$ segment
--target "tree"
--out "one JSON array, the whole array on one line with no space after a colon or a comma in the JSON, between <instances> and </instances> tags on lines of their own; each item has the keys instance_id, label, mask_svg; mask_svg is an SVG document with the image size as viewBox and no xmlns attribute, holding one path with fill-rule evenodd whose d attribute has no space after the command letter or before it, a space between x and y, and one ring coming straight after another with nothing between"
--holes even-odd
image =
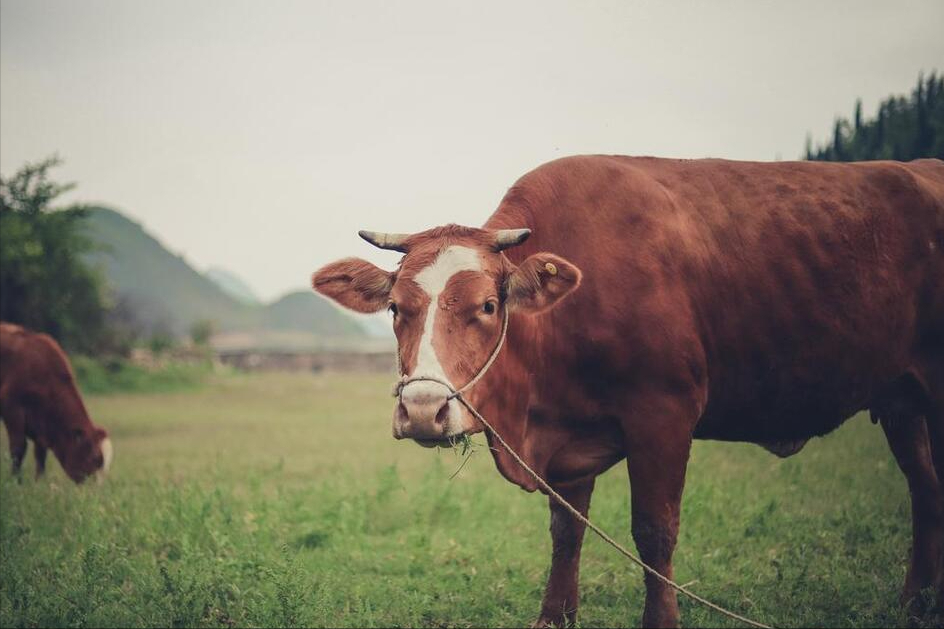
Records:
<instances>
[{"instance_id":1,"label":"tree","mask_svg":"<svg viewBox=\"0 0 944 629\"><path fill-rule=\"evenodd\" d=\"M842 121L837 119L834 126L832 150L832 154L837 161L844 161L847 159L844 145L842 129Z\"/></svg>"},{"instance_id":2,"label":"tree","mask_svg":"<svg viewBox=\"0 0 944 629\"><path fill-rule=\"evenodd\" d=\"M884 159L909 160L924 157L944 158L944 77L933 72L926 78L920 74L916 86L909 96L891 96L880 103L876 118L869 120L863 118L860 98L856 100L852 122L842 118L835 120L831 141L822 146L812 147L808 139L805 149L806 159L833 161L850 161Z\"/></svg>"},{"instance_id":3,"label":"tree","mask_svg":"<svg viewBox=\"0 0 944 629\"><path fill-rule=\"evenodd\" d=\"M212 320L202 319L193 323L190 328L190 334L193 344L198 347L206 347L215 331L215 324Z\"/></svg>"},{"instance_id":4,"label":"tree","mask_svg":"<svg viewBox=\"0 0 944 629\"><path fill-rule=\"evenodd\" d=\"M0 177L0 319L48 333L69 350L83 352L100 351L107 342L105 331L106 298L101 277L83 261L82 255L94 247L83 234L84 206L75 204L56 209L52 203L75 185L58 183L49 179L49 170L62 162L55 156L37 163L28 163L10 178Z\"/></svg>"}]
</instances>

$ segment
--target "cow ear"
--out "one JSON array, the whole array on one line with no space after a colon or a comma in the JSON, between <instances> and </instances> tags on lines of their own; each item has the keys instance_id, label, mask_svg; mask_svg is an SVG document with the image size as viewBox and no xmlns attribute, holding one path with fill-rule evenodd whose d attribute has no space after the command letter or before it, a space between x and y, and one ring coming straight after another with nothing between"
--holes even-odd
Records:
<instances>
[{"instance_id":1,"label":"cow ear","mask_svg":"<svg viewBox=\"0 0 944 629\"><path fill-rule=\"evenodd\" d=\"M550 253L542 252L530 256L509 275L505 282L508 308L532 314L536 314L548 310L579 286L582 274L578 268L563 258Z\"/></svg>"},{"instance_id":2,"label":"cow ear","mask_svg":"<svg viewBox=\"0 0 944 629\"><path fill-rule=\"evenodd\" d=\"M394 280L394 273L385 271L366 261L358 258L348 258L326 265L312 275L312 287L319 293L354 311L365 313L377 312L387 307Z\"/></svg>"}]
</instances>

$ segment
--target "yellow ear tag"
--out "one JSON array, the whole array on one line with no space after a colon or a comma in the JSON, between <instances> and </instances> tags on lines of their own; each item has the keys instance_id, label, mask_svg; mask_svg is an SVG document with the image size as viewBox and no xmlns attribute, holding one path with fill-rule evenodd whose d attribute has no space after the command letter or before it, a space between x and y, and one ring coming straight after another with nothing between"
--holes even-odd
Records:
<instances>
[{"instance_id":1,"label":"yellow ear tag","mask_svg":"<svg viewBox=\"0 0 944 629\"><path fill-rule=\"evenodd\" d=\"M556 266L552 263L548 261L545 265L545 268L548 273L553 276L557 274L558 271Z\"/></svg>"}]
</instances>

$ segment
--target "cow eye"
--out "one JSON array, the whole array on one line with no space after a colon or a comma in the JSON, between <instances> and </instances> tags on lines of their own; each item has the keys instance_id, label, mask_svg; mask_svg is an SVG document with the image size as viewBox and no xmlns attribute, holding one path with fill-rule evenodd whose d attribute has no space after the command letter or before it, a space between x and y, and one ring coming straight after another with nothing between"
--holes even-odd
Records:
<instances>
[{"instance_id":1,"label":"cow eye","mask_svg":"<svg viewBox=\"0 0 944 629\"><path fill-rule=\"evenodd\" d=\"M496 305L494 301L490 300L483 305L482 310L485 314L490 315L494 314L496 310Z\"/></svg>"},{"instance_id":2,"label":"cow eye","mask_svg":"<svg viewBox=\"0 0 944 629\"><path fill-rule=\"evenodd\" d=\"M397 317L399 311L397 306L396 304L391 302L388 307L388 310L394 318Z\"/></svg>"}]
</instances>

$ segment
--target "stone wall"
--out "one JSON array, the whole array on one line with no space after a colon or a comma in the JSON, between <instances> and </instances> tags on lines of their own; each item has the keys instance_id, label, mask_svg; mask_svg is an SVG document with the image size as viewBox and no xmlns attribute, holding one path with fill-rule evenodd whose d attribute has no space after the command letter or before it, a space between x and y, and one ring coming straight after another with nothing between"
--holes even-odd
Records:
<instances>
[{"instance_id":1,"label":"stone wall","mask_svg":"<svg viewBox=\"0 0 944 629\"><path fill-rule=\"evenodd\" d=\"M324 371L390 373L395 371L395 352L347 352L343 351L307 352L285 352L266 350L231 350L215 352L217 360L223 364L244 371L296 371L317 372Z\"/></svg>"}]
</instances>

